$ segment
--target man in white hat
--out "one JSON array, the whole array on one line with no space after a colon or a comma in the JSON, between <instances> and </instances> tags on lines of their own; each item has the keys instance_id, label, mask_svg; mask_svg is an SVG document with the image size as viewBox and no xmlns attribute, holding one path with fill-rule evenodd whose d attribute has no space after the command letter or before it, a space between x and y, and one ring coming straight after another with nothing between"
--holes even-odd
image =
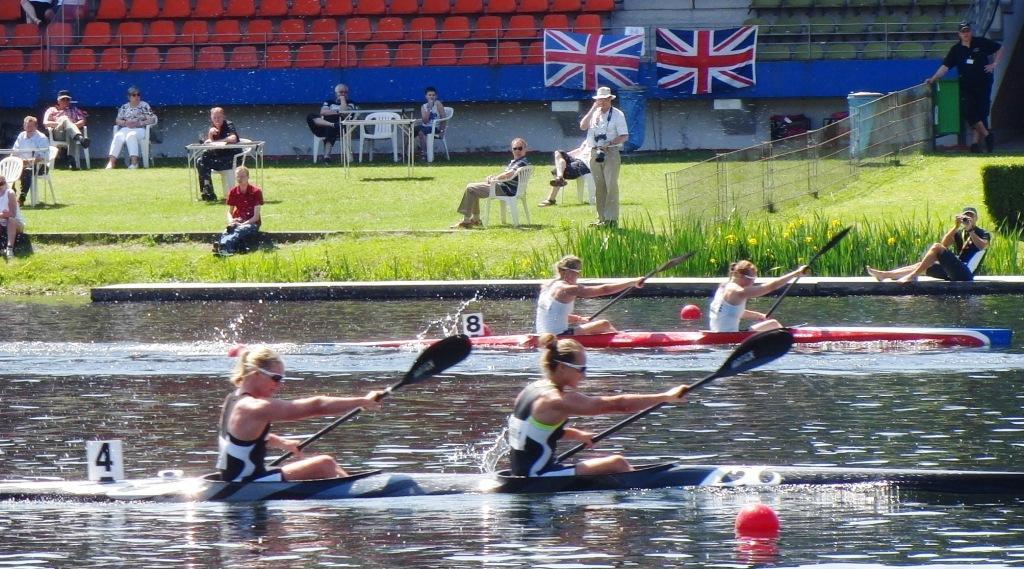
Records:
<instances>
[{"instance_id":1,"label":"man in white hat","mask_svg":"<svg viewBox=\"0 0 1024 569\"><path fill-rule=\"evenodd\" d=\"M66 142L68 146L67 160L70 167L74 168L72 157L79 155L78 145L87 149L90 144L90 139L82 134L87 121L88 113L74 104L71 94L68 90L62 90L58 93L56 105L49 107L44 114L43 125L50 130L53 140Z\"/></svg>"},{"instance_id":2,"label":"man in white hat","mask_svg":"<svg viewBox=\"0 0 1024 569\"><path fill-rule=\"evenodd\" d=\"M619 196L618 179L621 160L620 155L621 145L628 140L629 135L625 117L621 110L613 107L611 103L615 96L609 87L600 87L593 97L594 103L580 122L580 129L587 132L587 142L590 147L590 169L593 175L596 189L596 208L599 219L591 225L613 227L617 226L619 213Z\"/></svg>"}]
</instances>

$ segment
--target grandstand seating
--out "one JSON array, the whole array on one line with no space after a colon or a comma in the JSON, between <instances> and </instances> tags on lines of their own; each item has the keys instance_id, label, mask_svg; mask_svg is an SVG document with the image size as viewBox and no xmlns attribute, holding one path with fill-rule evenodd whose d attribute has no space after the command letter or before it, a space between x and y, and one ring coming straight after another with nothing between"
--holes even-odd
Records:
<instances>
[{"instance_id":1,"label":"grandstand seating","mask_svg":"<svg viewBox=\"0 0 1024 569\"><path fill-rule=\"evenodd\" d=\"M164 57L163 69L178 70L191 69L195 63L193 59L193 52L191 47L183 46L169 47Z\"/></svg>"},{"instance_id":2,"label":"grandstand seating","mask_svg":"<svg viewBox=\"0 0 1024 569\"><path fill-rule=\"evenodd\" d=\"M273 21L266 19L249 20L246 29L245 36L247 41L255 43L265 43L270 41L274 37L273 28Z\"/></svg>"},{"instance_id":3,"label":"grandstand seating","mask_svg":"<svg viewBox=\"0 0 1024 569\"><path fill-rule=\"evenodd\" d=\"M306 41L306 28L305 21L301 19L288 19L280 22L277 34L273 36L273 41L279 43L301 43Z\"/></svg>"},{"instance_id":4,"label":"grandstand seating","mask_svg":"<svg viewBox=\"0 0 1024 569\"><path fill-rule=\"evenodd\" d=\"M319 0L293 0L288 13L289 17L314 17L320 15L321 7Z\"/></svg>"},{"instance_id":5,"label":"grandstand seating","mask_svg":"<svg viewBox=\"0 0 1024 569\"><path fill-rule=\"evenodd\" d=\"M262 18L267 18L284 17L288 12L288 4L286 0L260 0L257 11L257 15Z\"/></svg>"},{"instance_id":6,"label":"grandstand seating","mask_svg":"<svg viewBox=\"0 0 1024 569\"><path fill-rule=\"evenodd\" d=\"M324 66L325 62L325 56L323 46L316 44L306 44L298 48L295 55L294 66L300 68L319 68Z\"/></svg>"},{"instance_id":7,"label":"grandstand seating","mask_svg":"<svg viewBox=\"0 0 1024 569\"><path fill-rule=\"evenodd\" d=\"M456 47L454 43L448 43L438 42L431 45L429 51L426 64L430 66L452 66L458 63Z\"/></svg>"},{"instance_id":8,"label":"grandstand seating","mask_svg":"<svg viewBox=\"0 0 1024 569\"><path fill-rule=\"evenodd\" d=\"M251 18L255 16L256 12L255 0L228 0L227 6L225 12L225 17L232 18Z\"/></svg>"},{"instance_id":9,"label":"grandstand seating","mask_svg":"<svg viewBox=\"0 0 1024 569\"><path fill-rule=\"evenodd\" d=\"M369 16L377 16L386 14L387 10L386 0L358 0L355 9L354 13L358 15Z\"/></svg>"},{"instance_id":10,"label":"grandstand seating","mask_svg":"<svg viewBox=\"0 0 1024 569\"><path fill-rule=\"evenodd\" d=\"M224 47L217 45L215 46L205 46L199 49L195 64L196 69L204 69L209 70L222 69L226 67L226 60ZM165 68L167 68L167 62L165 59Z\"/></svg>"},{"instance_id":11,"label":"grandstand seating","mask_svg":"<svg viewBox=\"0 0 1024 569\"><path fill-rule=\"evenodd\" d=\"M179 19L188 18L191 14L191 6L189 0L163 0L162 8L159 16L160 18L175 19Z\"/></svg>"},{"instance_id":12,"label":"grandstand seating","mask_svg":"<svg viewBox=\"0 0 1024 569\"><path fill-rule=\"evenodd\" d=\"M265 53L266 59L266 67L272 69L290 68L292 62L290 48L286 45L277 44L268 46Z\"/></svg>"},{"instance_id":13,"label":"grandstand seating","mask_svg":"<svg viewBox=\"0 0 1024 569\"><path fill-rule=\"evenodd\" d=\"M126 19L128 13L125 0L101 0L98 6L96 14L96 19L101 20L111 20L120 21Z\"/></svg>"},{"instance_id":14,"label":"grandstand seating","mask_svg":"<svg viewBox=\"0 0 1024 569\"><path fill-rule=\"evenodd\" d=\"M427 41L434 40L438 35L436 20L432 17L415 17L410 22L408 32L408 40Z\"/></svg>"},{"instance_id":15,"label":"grandstand seating","mask_svg":"<svg viewBox=\"0 0 1024 569\"><path fill-rule=\"evenodd\" d=\"M410 67L423 65L423 46L419 43L403 43L398 46L394 56L393 65Z\"/></svg>"},{"instance_id":16,"label":"grandstand seating","mask_svg":"<svg viewBox=\"0 0 1024 569\"><path fill-rule=\"evenodd\" d=\"M322 15L327 16L348 16L352 14L354 10L352 0L326 0L322 11Z\"/></svg>"},{"instance_id":17,"label":"grandstand seating","mask_svg":"<svg viewBox=\"0 0 1024 569\"><path fill-rule=\"evenodd\" d=\"M388 10L388 14L396 16L414 16L419 14L419 0L391 0Z\"/></svg>"},{"instance_id":18,"label":"grandstand seating","mask_svg":"<svg viewBox=\"0 0 1024 569\"><path fill-rule=\"evenodd\" d=\"M168 44L175 43L183 39L177 34L175 22L171 20L155 20L150 23L148 27L148 32L145 37L146 43L153 44Z\"/></svg>"},{"instance_id":19,"label":"grandstand seating","mask_svg":"<svg viewBox=\"0 0 1024 569\"><path fill-rule=\"evenodd\" d=\"M145 36L142 22L123 22L118 25L118 42L122 45L139 45L145 43Z\"/></svg>"},{"instance_id":20,"label":"grandstand seating","mask_svg":"<svg viewBox=\"0 0 1024 569\"><path fill-rule=\"evenodd\" d=\"M373 35L373 41L386 42L393 42L405 40L404 20L399 17L390 16L379 19L377 25L376 31Z\"/></svg>"},{"instance_id":21,"label":"grandstand seating","mask_svg":"<svg viewBox=\"0 0 1024 569\"><path fill-rule=\"evenodd\" d=\"M80 42L81 45L90 46L100 46L109 44L111 39L111 27L109 22L105 21L93 21L87 23L83 30L83 36Z\"/></svg>"},{"instance_id":22,"label":"grandstand seating","mask_svg":"<svg viewBox=\"0 0 1024 569\"><path fill-rule=\"evenodd\" d=\"M22 20L22 15L19 4L18 2L0 2L0 22L8 21L10 22Z\"/></svg>"},{"instance_id":23,"label":"grandstand seating","mask_svg":"<svg viewBox=\"0 0 1024 569\"><path fill-rule=\"evenodd\" d=\"M232 53L227 65L228 68L237 69L253 69L259 67L259 55L255 46L238 46L233 49Z\"/></svg>"},{"instance_id":24,"label":"grandstand seating","mask_svg":"<svg viewBox=\"0 0 1024 569\"><path fill-rule=\"evenodd\" d=\"M312 21L310 32L308 37L309 41L323 43L336 42L338 39L338 33L337 20L330 18L323 18Z\"/></svg>"}]
</instances>

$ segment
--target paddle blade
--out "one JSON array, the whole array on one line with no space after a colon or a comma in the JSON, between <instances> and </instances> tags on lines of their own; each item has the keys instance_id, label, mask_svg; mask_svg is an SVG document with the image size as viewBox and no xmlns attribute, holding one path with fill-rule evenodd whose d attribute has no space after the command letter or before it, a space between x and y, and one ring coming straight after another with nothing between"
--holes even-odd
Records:
<instances>
[{"instance_id":1,"label":"paddle blade","mask_svg":"<svg viewBox=\"0 0 1024 569\"><path fill-rule=\"evenodd\" d=\"M689 391L708 381L719 378L738 374L764 365L782 356L788 352L794 343L793 333L785 329L776 329L755 334L742 342L715 373L690 386Z\"/></svg>"},{"instance_id":2,"label":"paddle blade","mask_svg":"<svg viewBox=\"0 0 1024 569\"><path fill-rule=\"evenodd\" d=\"M399 383L392 387L392 390L404 385L417 383L432 376L440 373L462 361L470 354L472 347L469 337L461 334L444 338L426 348L418 357L410 369Z\"/></svg>"},{"instance_id":3,"label":"paddle blade","mask_svg":"<svg viewBox=\"0 0 1024 569\"><path fill-rule=\"evenodd\" d=\"M814 255L810 259L807 264L810 265L822 255L837 245L851 230L853 226L848 226L833 236L831 240L827 243Z\"/></svg>"},{"instance_id":4,"label":"paddle blade","mask_svg":"<svg viewBox=\"0 0 1024 569\"><path fill-rule=\"evenodd\" d=\"M670 259L646 275L645 278L651 277L655 274L665 271L678 265L692 257L695 254L692 252L688 252L674 258Z\"/></svg>"}]
</instances>

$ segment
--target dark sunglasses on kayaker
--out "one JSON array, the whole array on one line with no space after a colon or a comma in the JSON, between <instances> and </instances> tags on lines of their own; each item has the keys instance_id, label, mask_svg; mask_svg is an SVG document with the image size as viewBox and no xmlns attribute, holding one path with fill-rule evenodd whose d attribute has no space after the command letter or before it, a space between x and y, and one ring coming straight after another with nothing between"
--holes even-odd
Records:
<instances>
[{"instance_id":1,"label":"dark sunglasses on kayaker","mask_svg":"<svg viewBox=\"0 0 1024 569\"><path fill-rule=\"evenodd\" d=\"M268 377L273 381L277 383L282 382L286 377L282 374L274 373L259 367L254 366L253 370L254 369L264 374Z\"/></svg>"},{"instance_id":2,"label":"dark sunglasses on kayaker","mask_svg":"<svg viewBox=\"0 0 1024 569\"><path fill-rule=\"evenodd\" d=\"M568 362L560 361L558 363L574 369L578 371L582 374L586 373L587 367L586 365L579 365Z\"/></svg>"}]
</instances>

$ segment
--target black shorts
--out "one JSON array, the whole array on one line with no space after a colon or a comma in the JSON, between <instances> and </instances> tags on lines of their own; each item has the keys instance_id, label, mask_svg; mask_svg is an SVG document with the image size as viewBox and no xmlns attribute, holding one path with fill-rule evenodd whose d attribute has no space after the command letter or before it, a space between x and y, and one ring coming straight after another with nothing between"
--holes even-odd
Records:
<instances>
[{"instance_id":1,"label":"black shorts","mask_svg":"<svg viewBox=\"0 0 1024 569\"><path fill-rule=\"evenodd\" d=\"M46 3L30 2L30 4L33 8L34 14L40 21L46 22L46 12L54 9L54 6L49 2Z\"/></svg>"},{"instance_id":2,"label":"black shorts","mask_svg":"<svg viewBox=\"0 0 1024 569\"><path fill-rule=\"evenodd\" d=\"M962 118L971 126L981 121L987 125L991 104L991 85L987 84L983 86L971 88L966 88L961 84L960 100L961 112Z\"/></svg>"},{"instance_id":3,"label":"black shorts","mask_svg":"<svg viewBox=\"0 0 1024 569\"><path fill-rule=\"evenodd\" d=\"M973 275L967 266L955 255L947 249L940 254L936 263L926 269L926 275L935 278L950 281L973 281Z\"/></svg>"},{"instance_id":4,"label":"black shorts","mask_svg":"<svg viewBox=\"0 0 1024 569\"><path fill-rule=\"evenodd\" d=\"M567 180L571 180L579 178L591 172L588 165L584 162L571 156L566 151L557 151L566 163L563 178Z\"/></svg>"}]
</instances>

